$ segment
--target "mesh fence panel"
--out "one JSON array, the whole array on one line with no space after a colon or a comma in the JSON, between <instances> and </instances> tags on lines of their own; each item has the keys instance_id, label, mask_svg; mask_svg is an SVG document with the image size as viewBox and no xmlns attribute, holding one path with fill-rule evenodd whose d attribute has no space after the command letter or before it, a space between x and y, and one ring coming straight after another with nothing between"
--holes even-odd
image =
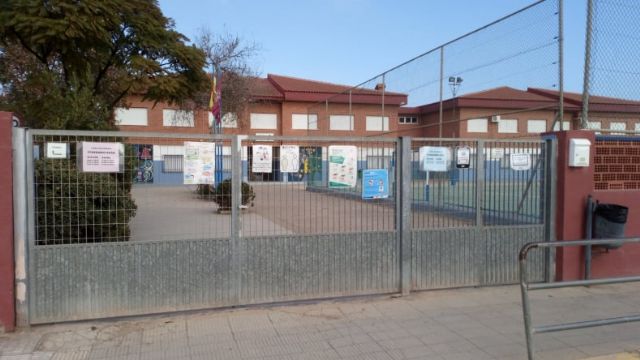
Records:
<instances>
[{"instance_id":1,"label":"mesh fence panel","mask_svg":"<svg viewBox=\"0 0 640 360\"><path fill-rule=\"evenodd\" d=\"M253 137L242 143L245 154L246 174L255 194L253 205L242 214L243 236L283 235L391 231L395 230L395 162L396 140L380 141L369 139L346 138L338 141L320 140L296 140L292 139L267 141ZM368 170L380 170L388 177L380 185L386 194L378 199L363 196L363 186L367 181ZM334 169L332 165L332 148L352 149L352 157L344 159L345 169Z\"/></svg>"},{"instance_id":2,"label":"mesh fence panel","mask_svg":"<svg viewBox=\"0 0 640 360\"><path fill-rule=\"evenodd\" d=\"M590 0L591 21L587 23L587 40L591 34L590 51L587 61L585 91L588 96L588 121L583 122L582 127L605 134L620 135L640 133L640 121L638 117L640 110L640 86L636 85L640 82L640 51L637 45L640 31L640 3L632 0Z\"/></svg>"},{"instance_id":3,"label":"mesh fence panel","mask_svg":"<svg viewBox=\"0 0 640 360\"><path fill-rule=\"evenodd\" d=\"M530 137L552 129L558 107L558 97L538 94L534 90L557 91L559 86L559 37L558 0L547 0L538 2L450 42L426 52L375 77L352 88L332 87L340 93L308 107L308 114L319 117L318 127L309 134L338 135L348 132L361 136L376 136L382 134L405 135L427 137ZM483 106L470 106L472 101L483 100Z\"/></svg>"},{"instance_id":4,"label":"mesh fence panel","mask_svg":"<svg viewBox=\"0 0 640 360\"><path fill-rule=\"evenodd\" d=\"M223 211L231 195L216 191L213 186L201 184L184 185L183 174L189 171L185 146L186 142L210 144L212 150L223 153L218 162L219 175L223 180L232 176L229 158L230 140L222 139L212 142L208 136L139 137L86 135L33 135L34 150L35 228L37 245L93 243L123 241L181 240L221 238L230 238L230 216ZM102 172L86 168L92 160L80 158L80 144L84 147L115 147L119 153L119 171ZM67 147L67 156L55 156L52 144L62 144Z\"/></svg>"}]
</instances>

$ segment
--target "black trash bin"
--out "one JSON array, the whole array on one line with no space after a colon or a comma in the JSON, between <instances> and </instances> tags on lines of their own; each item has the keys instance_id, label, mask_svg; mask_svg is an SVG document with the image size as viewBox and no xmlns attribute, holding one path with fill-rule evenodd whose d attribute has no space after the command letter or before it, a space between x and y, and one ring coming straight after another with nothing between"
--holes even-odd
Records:
<instances>
[{"instance_id":1,"label":"black trash bin","mask_svg":"<svg viewBox=\"0 0 640 360\"><path fill-rule=\"evenodd\" d=\"M594 214L594 219L593 238L607 239L612 238L624 238L625 224L626 226L628 212L628 208L624 206L613 204L598 204L595 209ZM604 246L609 249L616 249L623 245L621 243L617 243Z\"/></svg>"}]
</instances>

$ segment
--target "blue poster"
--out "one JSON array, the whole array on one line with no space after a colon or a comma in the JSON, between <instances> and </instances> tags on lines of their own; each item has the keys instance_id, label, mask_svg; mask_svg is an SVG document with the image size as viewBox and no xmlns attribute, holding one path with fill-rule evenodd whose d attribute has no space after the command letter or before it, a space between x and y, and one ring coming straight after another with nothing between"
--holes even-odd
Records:
<instances>
[{"instance_id":1,"label":"blue poster","mask_svg":"<svg viewBox=\"0 0 640 360\"><path fill-rule=\"evenodd\" d=\"M362 199L381 199L389 197L389 181L388 170L384 169L365 169L362 174Z\"/></svg>"}]
</instances>

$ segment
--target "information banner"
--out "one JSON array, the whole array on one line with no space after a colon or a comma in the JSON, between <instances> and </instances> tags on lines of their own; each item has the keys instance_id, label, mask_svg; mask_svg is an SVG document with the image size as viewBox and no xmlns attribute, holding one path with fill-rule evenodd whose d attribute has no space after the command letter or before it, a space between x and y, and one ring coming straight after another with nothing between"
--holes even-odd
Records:
<instances>
[{"instance_id":1,"label":"information banner","mask_svg":"<svg viewBox=\"0 0 640 360\"><path fill-rule=\"evenodd\" d=\"M264 145L252 145L252 173L272 173L272 146Z\"/></svg>"},{"instance_id":2,"label":"information banner","mask_svg":"<svg viewBox=\"0 0 640 360\"><path fill-rule=\"evenodd\" d=\"M510 168L517 171L528 170L531 168L531 158L530 154L524 153L510 153Z\"/></svg>"},{"instance_id":3,"label":"information banner","mask_svg":"<svg viewBox=\"0 0 640 360\"><path fill-rule=\"evenodd\" d=\"M362 183L362 199L381 199L389 197L389 181L388 170L384 169L367 169L363 170Z\"/></svg>"},{"instance_id":4,"label":"information banner","mask_svg":"<svg viewBox=\"0 0 640 360\"><path fill-rule=\"evenodd\" d=\"M442 172L448 171L451 161L451 150L447 147L440 147L426 146L420 148L420 158L421 168L423 171Z\"/></svg>"},{"instance_id":5,"label":"information banner","mask_svg":"<svg viewBox=\"0 0 640 360\"><path fill-rule=\"evenodd\" d=\"M295 173L299 172L300 166L300 150L299 146L295 145L282 145L280 148L280 171L284 173Z\"/></svg>"},{"instance_id":6,"label":"information banner","mask_svg":"<svg viewBox=\"0 0 640 360\"><path fill-rule=\"evenodd\" d=\"M345 146L341 145L337 146L333 145L328 147L329 173L329 187L335 188L346 187L352 188L356 186L357 178L357 146Z\"/></svg>"},{"instance_id":7,"label":"information banner","mask_svg":"<svg viewBox=\"0 0 640 360\"><path fill-rule=\"evenodd\" d=\"M187 185L194 184L206 184L210 185L214 184L215 178L215 143L205 142L184 142L183 169L183 183Z\"/></svg>"},{"instance_id":8,"label":"information banner","mask_svg":"<svg viewBox=\"0 0 640 360\"><path fill-rule=\"evenodd\" d=\"M81 172L112 173L122 172L121 166L123 166L124 148L121 143L91 142L79 142L77 145L77 164Z\"/></svg>"}]
</instances>

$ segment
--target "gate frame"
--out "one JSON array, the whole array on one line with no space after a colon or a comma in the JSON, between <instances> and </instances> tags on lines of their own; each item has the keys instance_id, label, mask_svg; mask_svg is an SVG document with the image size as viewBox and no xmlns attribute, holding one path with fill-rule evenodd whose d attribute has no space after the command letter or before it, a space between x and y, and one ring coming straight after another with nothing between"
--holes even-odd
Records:
<instances>
[{"instance_id":1,"label":"gate frame","mask_svg":"<svg viewBox=\"0 0 640 360\"><path fill-rule=\"evenodd\" d=\"M268 140L277 141L300 141L298 137L283 136L184 134L176 133L101 131L33 130L16 128L13 133L14 165L14 205L17 210L15 215L16 281L16 310L18 326L29 326L33 307L32 286L29 275L34 273L34 264L29 257L35 246L35 205L33 139L37 135L120 137L198 139L212 141L231 141L232 200L230 241L232 281L230 298L235 305L242 305L242 267L246 259L243 243L241 204L242 164L242 141ZM329 145L333 142L381 142L393 144L396 152L395 179L395 222L394 231L397 235L394 243L397 256L396 266L399 274L396 291L405 296L414 291L415 275L412 271L412 251L414 245L412 219L412 164L413 158L412 141L475 141L479 152L483 154L485 141L506 142L537 142L545 152L545 166L537 171L543 171L545 198L543 208L544 242L555 241L555 183L557 148L557 140L552 137L528 140L510 139L425 138L399 137L337 137L309 136L302 141L318 141ZM483 191L476 191L476 228L486 228L482 217ZM550 251L545 255L545 282L553 279L554 266L553 257ZM484 189L484 160L477 163L476 189Z\"/></svg>"}]
</instances>

